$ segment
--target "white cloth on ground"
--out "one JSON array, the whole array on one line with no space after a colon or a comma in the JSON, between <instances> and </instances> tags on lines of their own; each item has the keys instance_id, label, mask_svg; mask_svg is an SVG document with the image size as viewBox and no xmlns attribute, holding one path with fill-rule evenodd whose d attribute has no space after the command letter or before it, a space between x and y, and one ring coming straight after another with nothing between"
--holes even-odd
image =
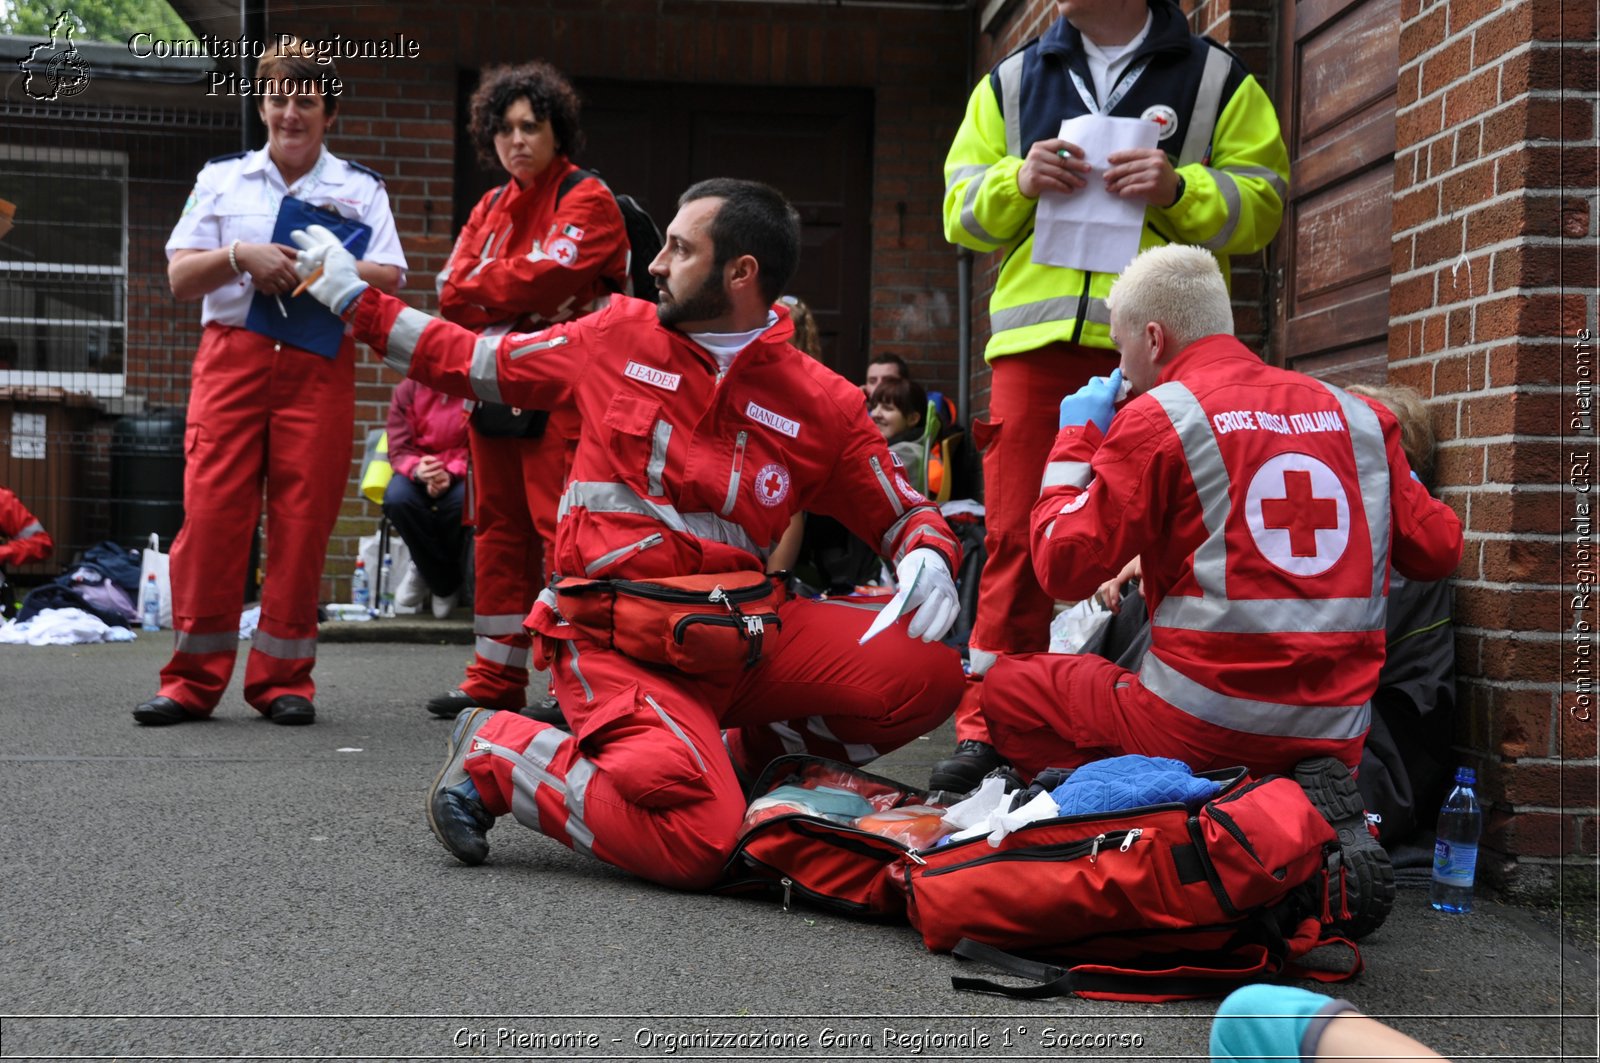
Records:
<instances>
[{"instance_id":1,"label":"white cloth on ground","mask_svg":"<svg viewBox=\"0 0 1600 1063\"><path fill-rule=\"evenodd\" d=\"M39 646L133 641L137 636L126 627L111 627L93 615L76 608L61 609L45 609L23 622L13 622L0 626L0 643Z\"/></svg>"}]
</instances>

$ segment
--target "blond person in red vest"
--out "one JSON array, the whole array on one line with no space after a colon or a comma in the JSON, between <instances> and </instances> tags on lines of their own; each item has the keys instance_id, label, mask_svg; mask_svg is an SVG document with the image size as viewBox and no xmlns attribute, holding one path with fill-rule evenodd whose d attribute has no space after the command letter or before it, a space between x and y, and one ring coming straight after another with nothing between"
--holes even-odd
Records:
<instances>
[{"instance_id":1,"label":"blond person in red vest","mask_svg":"<svg viewBox=\"0 0 1600 1063\"><path fill-rule=\"evenodd\" d=\"M1024 775L1126 753L1173 757L1200 771L1243 764L1255 773L1293 774L1339 831L1345 852L1348 930L1359 935L1381 923L1393 901L1392 868L1368 830L1354 779L1383 659L1389 563L1409 579L1440 580L1456 568L1462 545L1460 522L1451 508L1431 497L1409 468L1395 418L1385 407L1299 373L1268 366L1233 337L1229 296L1215 259L1203 249L1171 246L1143 252L1117 281L1107 299L1121 367L1063 399L1061 426L1030 521L1035 571L1046 590L1064 600L1084 599L1138 555L1152 620L1151 648L1137 674L1098 656L1037 654L1002 657L982 685L981 702L999 749ZM1125 378L1131 398L1118 410L1117 391Z\"/></svg>"}]
</instances>

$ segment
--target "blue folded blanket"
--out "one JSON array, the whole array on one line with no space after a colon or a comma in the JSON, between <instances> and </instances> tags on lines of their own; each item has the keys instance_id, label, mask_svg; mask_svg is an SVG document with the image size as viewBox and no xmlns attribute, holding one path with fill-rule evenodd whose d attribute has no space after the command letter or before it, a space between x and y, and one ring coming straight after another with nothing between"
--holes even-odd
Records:
<instances>
[{"instance_id":1,"label":"blue folded blanket","mask_svg":"<svg viewBox=\"0 0 1600 1063\"><path fill-rule=\"evenodd\" d=\"M1088 763L1078 768L1051 794L1063 815L1100 813L1157 804L1179 802L1196 808L1222 789L1222 783L1195 777L1187 765L1175 759L1134 755L1126 755Z\"/></svg>"}]
</instances>

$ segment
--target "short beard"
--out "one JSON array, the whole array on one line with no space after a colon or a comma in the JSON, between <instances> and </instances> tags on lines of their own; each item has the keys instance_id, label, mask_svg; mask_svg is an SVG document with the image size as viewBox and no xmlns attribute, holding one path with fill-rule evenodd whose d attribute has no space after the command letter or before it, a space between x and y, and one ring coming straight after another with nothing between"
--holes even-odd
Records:
<instances>
[{"instance_id":1,"label":"short beard","mask_svg":"<svg viewBox=\"0 0 1600 1063\"><path fill-rule=\"evenodd\" d=\"M731 309L731 301L722 283L722 270L716 269L698 289L682 300L658 303L658 320L664 325L672 327L686 321L694 322L705 321L726 315Z\"/></svg>"}]
</instances>

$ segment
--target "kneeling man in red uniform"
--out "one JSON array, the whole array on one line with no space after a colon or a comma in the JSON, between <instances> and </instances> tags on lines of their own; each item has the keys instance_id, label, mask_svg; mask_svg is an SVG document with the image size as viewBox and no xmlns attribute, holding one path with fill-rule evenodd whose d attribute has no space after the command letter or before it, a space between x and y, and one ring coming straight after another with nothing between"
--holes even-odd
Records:
<instances>
[{"instance_id":1,"label":"kneeling man in red uniform","mask_svg":"<svg viewBox=\"0 0 1600 1063\"><path fill-rule=\"evenodd\" d=\"M1388 563L1410 579L1437 581L1453 571L1463 548L1459 519L1411 475L1395 418L1386 408L1299 373L1268 366L1233 337L1230 299L1216 262L1204 249L1173 246L1146 251L1120 276L1110 295L1112 336L1121 354L1120 368L1063 400L1061 426L1031 518L1032 557L1043 587L1061 600L1081 600L1139 556L1152 620L1151 648L1137 675L1096 656L1033 654L1004 658L988 673L980 697L999 751L1025 774L1126 753L1178 758L1197 771L1243 764L1255 773L1293 774L1340 832L1346 853L1347 931L1365 934L1382 921L1393 901L1392 867L1368 832L1354 780L1384 651ZM1132 397L1117 410L1122 382Z\"/></svg>"},{"instance_id":2,"label":"kneeling man in red uniform","mask_svg":"<svg viewBox=\"0 0 1600 1063\"><path fill-rule=\"evenodd\" d=\"M487 858L486 831L503 815L615 866L667 885L698 889L715 883L736 842L746 804L741 783L783 752L810 752L861 765L925 733L952 714L964 684L957 653L938 642L955 618L959 547L937 508L913 489L865 412L858 388L791 346L792 324L777 299L798 261L799 219L779 192L754 182L714 179L687 190L652 268L661 303L618 296L601 312L539 331L486 339L363 285L336 239L314 230L299 235L301 275L324 271L310 291L345 317L390 366L446 393L529 408L551 408L571 396L583 423L571 477L561 501L552 579L527 619L541 667L550 668L571 732L510 712L468 708L457 717L447 761L429 797L429 826L449 851L470 865ZM876 613L852 603L788 600L764 574L766 555L801 509L833 516L895 563L910 624L861 644ZM697 611L677 588L696 578L720 605ZM720 637L740 648L731 662L695 648ZM723 588L750 588L742 607Z\"/></svg>"}]
</instances>

